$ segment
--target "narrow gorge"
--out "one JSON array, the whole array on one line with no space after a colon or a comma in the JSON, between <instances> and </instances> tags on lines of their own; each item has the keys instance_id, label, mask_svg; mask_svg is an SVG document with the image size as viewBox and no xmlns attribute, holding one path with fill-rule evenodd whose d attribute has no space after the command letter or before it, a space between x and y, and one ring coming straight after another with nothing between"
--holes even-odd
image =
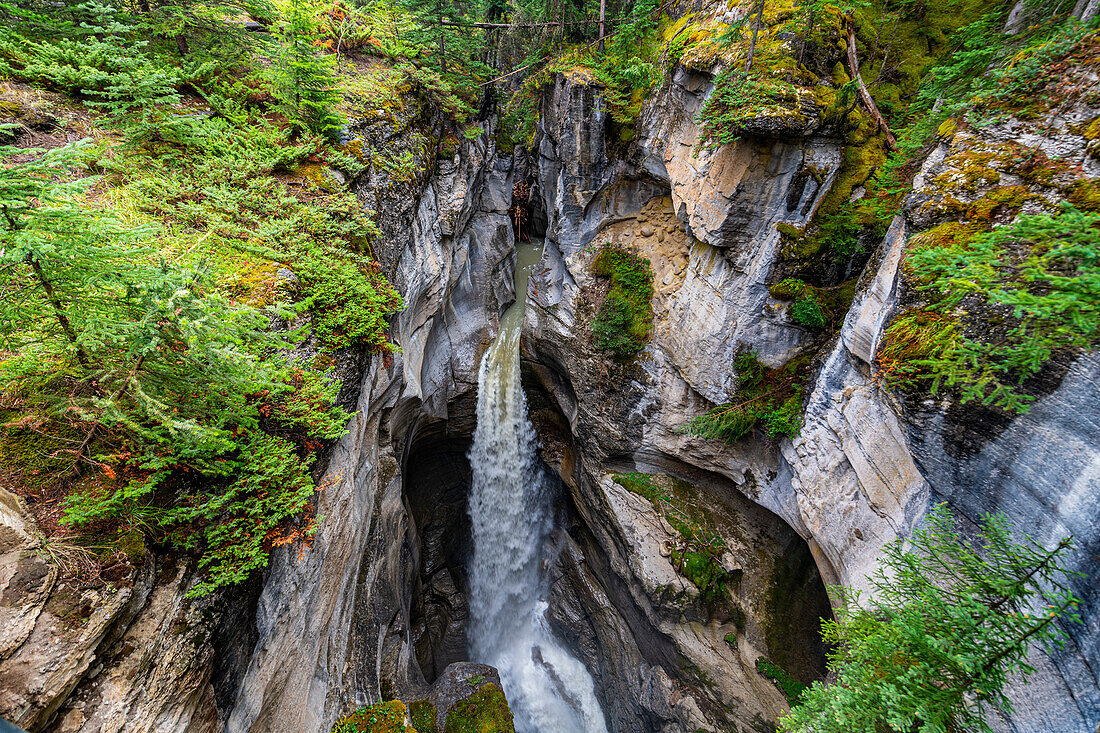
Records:
<instances>
[{"instance_id":1,"label":"narrow gorge","mask_svg":"<svg viewBox=\"0 0 1100 733\"><path fill-rule=\"evenodd\" d=\"M400 727L339 729L620 733L774 732L806 686L834 681L821 625L845 606L844 588L871 596L885 546L914 536L935 506L945 505L968 543L995 512L1048 550L1072 535L1065 583L1081 622L1059 618L1065 644L1029 651L1030 677L1005 682L1013 710L989 707L989 726L999 733L1095 733L1100 730L1100 367L1095 340L1056 345L1022 386L1026 412L962 398L962 387L897 386L890 365L932 358L927 351L899 358L898 319L935 312L911 259L936 231L954 236L980 218L999 228L1044 211L1097 210L1100 63L1095 1L1073 10L1082 32L1043 59L1060 101L998 101L989 125L967 124L962 110L933 132L881 227L861 223L843 255L814 242L823 225L869 201L888 146L845 70L845 31L810 44L782 22L795 4L702 2L654 4L660 77L635 99L636 117L623 124L621 92L574 57L539 73L529 134L517 143L504 132L515 109L489 93L464 127L429 84L391 79L392 58L355 56L336 157L310 151L283 176L303 189L354 193L353 206L371 213L370 268L391 283L402 304L386 315L389 350L350 344L324 351L315 333L284 350L296 358L324 356L333 403L349 413L345 434L314 440L309 533L267 542L271 560L207 595L191 594L207 567L147 527L124 582L80 585L66 582L74 556L47 541L45 500L22 489L32 474L11 461L0 475L0 717L31 732L328 733L355 712L399 700ZM735 52L702 47L730 27L751 30L772 69L815 80L738 118L734 139L716 142L705 125L726 70L742 64ZM621 286L605 264L615 256L644 264L649 292L639 346L626 359L608 350L598 328ZM754 423L734 437L701 435L699 418L776 395L795 428ZM1015 302L1001 309L977 301L978 283L961 299L965 333L1005 332ZM272 293L313 278L304 261L284 256L265 269ZM876 54L890 28L884 23L860 36L860 53ZM0 116L37 131L28 113L1 101ZM70 137L94 123L75 116L53 123ZM532 89L518 76L495 81L510 94ZM0 402L12 431L22 401ZM284 315L273 328L299 328L302 315ZM2 101L31 93L6 81ZM827 16L841 29L859 8ZM820 324L795 313L809 299ZM200 198L172 193L184 213ZM25 147L50 147L29 131ZM920 48L946 43L939 29ZM897 116L903 101L878 102ZM635 333L626 315L615 334ZM750 369L765 381L750 393ZM237 199L206 195L225 209Z\"/></svg>"}]
</instances>

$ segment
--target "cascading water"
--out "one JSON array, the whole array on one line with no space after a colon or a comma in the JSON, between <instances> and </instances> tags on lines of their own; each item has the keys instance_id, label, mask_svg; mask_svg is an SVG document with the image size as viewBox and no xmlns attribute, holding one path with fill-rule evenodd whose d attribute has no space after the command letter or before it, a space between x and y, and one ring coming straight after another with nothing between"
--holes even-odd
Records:
<instances>
[{"instance_id":1,"label":"cascading water","mask_svg":"<svg viewBox=\"0 0 1100 733\"><path fill-rule=\"evenodd\" d=\"M542 563L552 526L551 486L536 460L535 432L529 421L520 379L519 348L528 278L541 253L541 241L519 245L515 279L517 298L501 319L500 332L485 355L480 368L477 424L469 456L472 469L472 487L469 502L474 547L470 571L470 621L468 636L472 660L497 667L514 716L518 733L607 733L604 720L589 671L554 638L545 617L549 587Z\"/></svg>"}]
</instances>

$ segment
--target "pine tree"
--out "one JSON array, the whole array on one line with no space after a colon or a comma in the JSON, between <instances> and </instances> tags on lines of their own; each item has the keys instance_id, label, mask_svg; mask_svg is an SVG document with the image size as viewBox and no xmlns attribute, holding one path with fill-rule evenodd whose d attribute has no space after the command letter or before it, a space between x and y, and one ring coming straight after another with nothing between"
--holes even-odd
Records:
<instances>
[{"instance_id":1,"label":"pine tree","mask_svg":"<svg viewBox=\"0 0 1100 733\"><path fill-rule=\"evenodd\" d=\"M1079 601L1068 588L1065 561L1073 542L1067 537L1048 550L1026 536L1021 543L1013 540L1012 529L1003 515L986 515L980 535L980 547L971 546L955 529L949 512L942 505L929 514L925 527L914 534L908 551L900 541L885 546L881 568L870 578L874 596L866 607L854 596L822 630L826 641L838 645L830 660L830 684L815 683L780 725L788 733L927 733L968 730L990 732L986 718L990 708L1012 711L1004 687L1011 674L1026 676L1035 671L1027 659L1029 648L1061 646L1066 635L1061 623L1081 621L1074 611Z\"/></svg>"},{"instance_id":2,"label":"pine tree","mask_svg":"<svg viewBox=\"0 0 1100 733\"><path fill-rule=\"evenodd\" d=\"M300 120L311 131L333 139L338 138L345 121L339 110L341 98L335 73L336 60L334 56L320 54L314 45L315 37L310 19L298 0L294 0L289 9L287 26L281 34L282 48L275 69L275 78L277 93L289 117Z\"/></svg>"},{"instance_id":3,"label":"pine tree","mask_svg":"<svg viewBox=\"0 0 1100 733\"><path fill-rule=\"evenodd\" d=\"M346 414L331 405L334 388L282 356L303 334L271 332L269 314L231 303L215 291L202 268L187 269L162 260L151 245L152 231L128 226L114 216L82 207L81 196L95 179L70 180L83 148L82 144L52 151L33 161L0 170L0 350L9 354L0 364L0 394L21 405L20 425L34 425L37 433L57 440L55 455L69 465L55 480L74 485L79 475L95 471L108 479L68 498L65 520L78 524L105 519L141 528L175 544L201 551L208 577L201 589L237 581L266 562L271 541L288 521L305 509L314 490L306 459L291 439L332 438L342 434ZM0 145L0 157L10 156L16 148ZM191 477L186 482L173 480L182 472Z\"/></svg>"},{"instance_id":4,"label":"pine tree","mask_svg":"<svg viewBox=\"0 0 1100 733\"><path fill-rule=\"evenodd\" d=\"M449 0L400 0L400 4L416 21L405 42L410 47L421 48L427 65L432 69L442 74L467 76L471 73L482 74L487 71L482 60L485 56L486 41L482 31L470 25L471 19L464 11L462 6Z\"/></svg>"}]
</instances>

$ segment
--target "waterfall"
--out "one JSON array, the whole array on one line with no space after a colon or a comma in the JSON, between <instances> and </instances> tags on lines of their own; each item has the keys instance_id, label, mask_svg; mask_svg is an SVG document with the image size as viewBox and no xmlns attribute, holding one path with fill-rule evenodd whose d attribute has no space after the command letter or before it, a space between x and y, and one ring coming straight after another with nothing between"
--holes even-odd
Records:
<instances>
[{"instance_id":1,"label":"waterfall","mask_svg":"<svg viewBox=\"0 0 1100 733\"><path fill-rule=\"evenodd\" d=\"M544 564L553 519L551 485L536 459L536 436L528 418L520 379L519 352L528 277L541 253L541 242L520 245L515 279L517 298L501 319L501 330L483 358L480 368L477 424L469 457L472 469L472 486L469 505L473 537L473 554L470 566L470 623L468 631L471 660L496 666L515 717L517 733L607 733L592 679L585 666L555 639L545 617L549 589Z\"/></svg>"}]
</instances>

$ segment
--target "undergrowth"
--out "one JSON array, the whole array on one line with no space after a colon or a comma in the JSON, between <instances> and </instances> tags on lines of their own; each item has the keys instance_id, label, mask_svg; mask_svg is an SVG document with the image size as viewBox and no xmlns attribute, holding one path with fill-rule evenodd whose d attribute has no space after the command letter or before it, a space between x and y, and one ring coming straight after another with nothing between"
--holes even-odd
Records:
<instances>
[{"instance_id":1,"label":"undergrowth","mask_svg":"<svg viewBox=\"0 0 1100 733\"><path fill-rule=\"evenodd\" d=\"M756 353L748 350L742 350L735 356L734 365L738 382L737 390L726 403L719 405L696 417L679 430L700 437L734 442L747 436L759 428L770 438L795 437L801 428L802 401L811 353L799 356L778 368L769 368L758 361Z\"/></svg>"},{"instance_id":2,"label":"undergrowth","mask_svg":"<svg viewBox=\"0 0 1100 733\"><path fill-rule=\"evenodd\" d=\"M47 152L5 146L1 155L14 162L0 170L0 200L6 213L0 228L0 286L7 295L0 307L0 403L4 408L3 455L26 453L29 433L36 435L33 450L56 458L29 469L26 460L12 461L26 481L19 490L65 508L61 525L47 528L73 541L122 546L137 534L154 547L171 547L194 555L203 574L191 595L238 582L266 564L273 547L310 538L315 530L313 463L323 443L343 434L348 415L333 404L340 385L331 372L336 349L389 352L386 317L403 305L372 257L373 215L333 179L334 167L356 175L364 163L330 144L340 101L331 64L320 58L316 17L296 17L275 36L247 33L215 14L154 31L159 11L59 4L44 14L2 3L0 31L0 74L66 93L98 127L96 138ZM196 3L191 9L203 15L215 4Z\"/></svg>"},{"instance_id":3,"label":"undergrowth","mask_svg":"<svg viewBox=\"0 0 1100 733\"><path fill-rule=\"evenodd\" d=\"M943 389L957 393L962 403L974 401L1024 413L1034 398L1021 391L1021 385L1040 370L1057 349L1094 347L1100 340L1100 214L1083 212L1066 203L1056 214L1021 215L1013 223L985 231L946 224L913 238L906 265L925 302L899 315L887 329L876 363L888 386L909 390L926 383L934 395ZM982 313L981 319L963 318L964 313Z\"/></svg>"},{"instance_id":4,"label":"undergrowth","mask_svg":"<svg viewBox=\"0 0 1100 733\"><path fill-rule=\"evenodd\" d=\"M633 251L611 243L605 243L598 252L593 264L594 275L610 279L609 289L592 322L591 326L597 348L608 352L620 359L627 359L644 347L652 329L653 314L651 304L653 293L653 273L648 259Z\"/></svg>"}]
</instances>

